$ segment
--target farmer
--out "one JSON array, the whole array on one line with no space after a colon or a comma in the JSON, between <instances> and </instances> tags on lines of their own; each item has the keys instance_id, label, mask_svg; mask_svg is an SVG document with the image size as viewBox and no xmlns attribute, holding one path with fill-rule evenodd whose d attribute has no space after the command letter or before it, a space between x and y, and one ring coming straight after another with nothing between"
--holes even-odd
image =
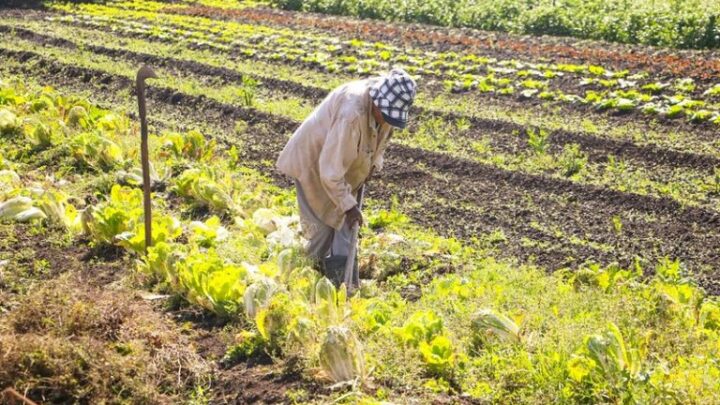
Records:
<instances>
[{"instance_id":1,"label":"farmer","mask_svg":"<svg viewBox=\"0 0 720 405\"><path fill-rule=\"evenodd\" d=\"M373 172L382 168L383 155L391 136L392 128L405 128L408 118L408 111L414 99L416 82L402 69L394 69L385 76L356 81L345 84L332 91L294 133L279 156L277 163L278 169L295 180L303 234L308 241L305 247L306 253L317 262L329 278L339 284L337 275L328 274L329 257L341 257L344 262L350 250L351 228L356 223L362 226L363 220L357 196L359 189Z\"/></svg>"}]
</instances>

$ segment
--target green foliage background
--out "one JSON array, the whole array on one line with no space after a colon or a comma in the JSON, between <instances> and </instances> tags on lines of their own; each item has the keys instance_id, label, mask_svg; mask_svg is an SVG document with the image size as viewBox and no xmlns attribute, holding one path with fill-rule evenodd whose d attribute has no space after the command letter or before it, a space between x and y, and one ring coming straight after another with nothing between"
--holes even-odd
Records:
<instances>
[{"instance_id":1,"label":"green foliage background","mask_svg":"<svg viewBox=\"0 0 720 405\"><path fill-rule=\"evenodd\" d=\"M624 43L699 49L716 48L720 46L720 30L717 19L720 14L720 0L673 0L669 1L653 0L269 0L274 5L281 8L395 21L422 23L454 27L464 27L523 34L568 36Z\"/></svg>"}]
</instances>

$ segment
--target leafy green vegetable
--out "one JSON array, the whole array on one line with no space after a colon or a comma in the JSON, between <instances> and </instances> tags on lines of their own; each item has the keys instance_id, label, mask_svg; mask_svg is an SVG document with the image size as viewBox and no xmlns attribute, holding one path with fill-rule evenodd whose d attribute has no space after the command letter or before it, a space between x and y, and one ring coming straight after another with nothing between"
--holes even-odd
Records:
<instances>
[{"instance_id":1,"label":"leafy green vegetable","mask_svg":"<svg viewBox=\"0 0 720 405\"><path fill-rule=\"evenodd\" d=\"M68 197L63 193L55 191L45 191L39 199L39 207L47 217L50 222L54 224L59 225L71 232L76 233L81 231L80 215L73 205L68 202Z\"/></svg>"},{"instance_id":2,"label":"leafy green vegetable","mask_svg":"<svg viewBox=\"0 0 720 405\"><path fill-rule=\"evenodd\" d=\"M475 337L480 341L485 341L489 336L507 342L521 342L520 327L511 319L504 315L489 309L483 309L476 312L472 318L472 327Z\"/></svg>"},{"instance_id":3,"label":"leafy green vegetable","mask_svg":"<svg viewBox=\"0 0 720 405\"><path fill-rule=\"evenodd\" d=\"M403 343L412 347L418 347L421 342L428 342L432 340L442 332L443 328L443 323L441 318L437 316L434 312L428 310L426 311L420 311L415 313L410 316L401 328L394 328L394 333Z\"/></svg>"},{"instance_id":4,"label":"leafy green vegetable","mask_svg":"<svg viewBox=\"0 0 720 405\"><path fill-rule=\"evenodd\" d=\"M269 278L263 277L256 281L247 288L244 294L244 300L245 312L249 319L254 320L261 309L267 306L272 296L280 290L280 286L273 280Z\"/></svg>"},{"instance_id":5,"label":"leafy green vegetable","mask_svg":"<svg viewBox=\"0 0 720 405\"><path fill-rule=\"evenodd\" d=\"M25 211L32 209L32 198L19 196L10 199L0 204L0 219L15 219L19 215Z\"/></svg>"},{"instance_id":6,"label":"leafy green vegetable","mask_svg":"<svg viewBox=\"0 0 720 405\"><path fill-rule=\"evenodd\" d=\"M3 107L0 111L0 136L11 136L17 134L20 130L20 123L17 117L13 112Z\"/></svg>"},{"instance_id":7,"label":"leafy green vegetable","mask_svg":"<svg viewBox=\"0 0 720 405\"><path fill-rule=\"evenodd\" d=\"M211 169L206 167L189 169L182 173L175 181L175 185L172 189L182 196L193 200L197 206L204 207L220 212L231 212L237 209L237 208L228 190L232 185L232 181L226 177L220 178L221 176Z\"/></svg>"},{"instance_id":8,"label":"leafy green vegetable","mask_svg":"<svg viewBox=\"0 0 720 405\"><path fill-rule=\"evenodd\" d=\"M364 378L364 362L362 346L355 336L348 328L341 326L332 326L327 329L326 334L321 346L319 357L321 367L330 378L336 382L345 382Z\"/></svg>"},{"instance_id":9,"label":"leafy green vegetable","mask_svg":"<svg viewBox=\"0 0 720 405\"><path fill-rule=\"evenodd\" d=\"M443 335L437 336L429 342L420 342L419 350L426 365L431 372L442 375L445 374L449 374L453 369L455 361L455 355L452 344L449 338Z\"/></svg>"},{"instance_id":10,"label":"leafy green vegetable","mask_svg":"<svg viewBox=\"0 0 720 405\"><path fill-rule=\"evenodd\" d=\"M190 240L196 242L199 246L208 248L213 246L218 242L225 240L229 235L228 230L223 226L219 217L215 216L212 216L204 222L198 221L194 221L190 223L189 227L192 233L191 232Z\"/></svg>"}]
</instances>

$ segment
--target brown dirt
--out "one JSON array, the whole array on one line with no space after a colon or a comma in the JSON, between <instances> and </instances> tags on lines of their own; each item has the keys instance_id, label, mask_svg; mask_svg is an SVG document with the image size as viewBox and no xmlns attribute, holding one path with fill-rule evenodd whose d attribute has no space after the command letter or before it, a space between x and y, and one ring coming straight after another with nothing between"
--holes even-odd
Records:
<instances>
[{"instance_id":1,"label":"brown dirt","mask_svg":"<svg viewBox=\"0 0 720 405\"><path fill-rule=\"evenodd\" d=\"M0 249L0 257L21 258L14 263L29 270L35 262L42 261L49 263L48 271L40 274L34 273L32 277L42 279L51 279L67 272L80 270L81 274L90 285L105 285L117 280L122 277L128 264L116 249L92 250L82 243L72 243L64 245L55 240L53 231L48 231L50 236L33 234L28 226L13 226L12 244L7 248ZM26 254L33 251L32 255Z\"/></svg>"},{"instance_id":2,"label":"brown dirt","mask_svg":"<svg viewBox=\"0 0 720 405\"><path fill-rule=\"evenodd\" d=\"M305 378L299 370L285 369L272 365L262 365L251 367L241 364L222 371L218 377L214 391L213 403L222 404L270 404L291 403L287 396L291 392L303 392L302 400L307 400L325 395L329 392L316 382Z\"/></svg>"},{"instance_id":3,"label":"brown dirt","mask_svg":"<svg viewBox=\"0 0 720 405\"><path fill-rule=\"evenodd\" d=\"M64 233L52 230L37 234L30 226L14 224L2 227L6 237L0 249L0 258L8 258L9 264L2 272L11 285L0 285L4 311L0 324L0 387L11 386L38 403L65 403L72 400L81 403L96 403L122 397L131 402L167 403L176 401L180 395L209 377L209 369L182 336L147 303L135 296L133 292L118 285L108 288L126 274L133 265L126 256L113 249L93 250L81 241L62 242ZM36 272L36 263L43 263L47 271Z\"/></svg>"},{"instance_id":4,"label":"brown dirt","mask_svg":"<svg viewBox=\"0 0 720 405\"><path fill-rule=\"evenodd\" d=\"M126 325L154 317L159 317L153 323L160 323L172 329L161 331L152 339L160 339L166 333L182 333L182 338L191 342L192 353L207 361L212 370L206 370L207 378L213 377L210 387L210 404L244 404L287 403L286 393L291 390L305 392L306 398L313 398L326 392L322 386L305 378L299 371L278 365L250 361L227 368L220 363L228 347L226 328L228 321L205 311L189 306L168 310L164 301L147 302L134 295L132 291L114 288L107 291L107 286L123 277L133 265L122 251L113 249L93 250L80 240L67 245L54 243L51 234L33 234L28 226L3 227L3 233L13 229L0 253L0 258L15 258L22 256L6 273L32 267L34 261L43 260L48 261L50 272L32 275L32 281L38 285L32 289L46 297L46 303L43 309L23 295L9 292L0 284L0 293L12 316L7 320L16 332L24 335L28 347L17 347L21 350L43 347L50 357L47 371L59 376L68 370L64 364L79 350L95 351L95 356L108 356L99 345L103 339L120 339ZM92 304L106 312L102 322L88 318L61 322L64 328L74 327L77 336L64 343L45 337L45 323L29 321L60 317L65 295L71 296L75 306ZM74 396L73 385L65 385L51 375L45 375L43 389L30 383L15 386L35 401L63 402ZM100 399L105 385L93 378L106 372L99 364L93 364L88 372L93 374L82 386L86 389L92 384L99 384L89 398ZM58 293L58 301L47 301L51 297L38 289L51 288ZM54 314L37 315L36 311L50 311ZM168 398L156 397L153 401L167 402ZM69 284L82 287L67 291ZM126 319L129 312L135 314L132 321ZM117 302L118 308L107 306L111 302ZM138 384L130 379L123 384ZM0 347L4 339L0 332ZM0 383L5 374L0 371ZM108 358L115 366L115 360ZM188 390L195 389L190 384Z\"/></svg>"}]
</instances>

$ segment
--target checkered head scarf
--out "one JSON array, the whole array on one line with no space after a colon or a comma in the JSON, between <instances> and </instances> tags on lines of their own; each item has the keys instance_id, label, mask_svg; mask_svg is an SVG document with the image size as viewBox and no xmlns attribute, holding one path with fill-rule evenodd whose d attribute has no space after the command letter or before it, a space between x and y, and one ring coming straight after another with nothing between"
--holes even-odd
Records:
<instances>
[{"instance_id":1,"label":"checkered head scarf","mask_svg":"<svg viewBox=\"0 0 720 405\"><path fill-rule=\"evenodd\" d=\"M370 88L369 93L374 103L380 110L386 122L395 127L403 129L407 125L409 109L413 102L416 94L416 83L403 69L393 69Z\"/></svg>"}]
</instances>

